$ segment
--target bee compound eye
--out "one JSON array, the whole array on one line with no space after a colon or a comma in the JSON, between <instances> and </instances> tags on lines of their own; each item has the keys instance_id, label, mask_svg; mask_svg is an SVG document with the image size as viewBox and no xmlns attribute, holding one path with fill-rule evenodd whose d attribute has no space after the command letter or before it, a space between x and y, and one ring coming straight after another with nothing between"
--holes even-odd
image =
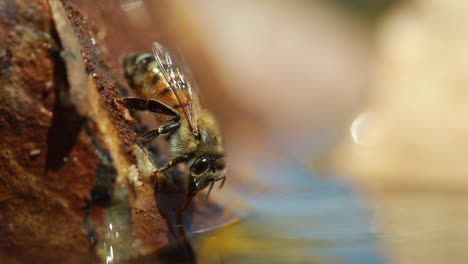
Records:
<instances>
[{"instance_id":1,"label":"bee compound eye","mask_svg":"<svg viewBox=\"0 0 468 264\"><path fill-rule=\"evenodd\" d=\"M193 174L198 175L200 175L204 173L209 170L210 164L210 160L207 158L202 157L202 158L199 159L195 161L190 170Z\"/></svg>"}]
</instances>

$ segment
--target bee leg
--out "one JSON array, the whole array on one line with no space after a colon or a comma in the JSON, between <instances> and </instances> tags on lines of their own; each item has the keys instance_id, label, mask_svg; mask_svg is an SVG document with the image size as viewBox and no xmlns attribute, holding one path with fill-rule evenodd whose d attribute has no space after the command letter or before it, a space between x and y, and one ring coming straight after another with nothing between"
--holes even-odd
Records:
<instances>
[{"instance_id":1,"label":"bee leg","mask_svg":"<svg viewBox=\"0 0 468 264\"><path fill-rule=\"evenodd\" d=\"M148 131L141 135L140 136L138 140L144 142L149 141L157 137L162 134L170 134L177 130L180 126L180 123L177 121L170 121L170 122L160 127L156 130L152 130Z\"/></svg>"},{"instance_id":2,"label":"bee leg","mask_svg":"<svg viewBox=\"0 0 468 264\"><path fill-rule=\"evenodd\" d=\"M119 100L125 107L133 110L140 111L149 111L158 114L167 115L173 117L174 120L179 120L180 116L176 110L170 107L159 101L152 99L144 99L132 97L126 97Z\"/></svg>"},{"instance_id":3,"label":"bee leg","mask_svg":"<svg viewBox=\"0 0 468 264\"><path fill-rule=\"evenodd\" d=\"M189 205L191 201L194 197L196 193L194 192L189 192L187 195L185 200L183 204L180 208L176 210L176 214L180 216L182 215L182 214L186 209Z\"/></svg>"},{"instance_id":4,"label":"bee leg","mask_svg":"<svg viewBox=\"0 0 468 264\"><path fill-rule=\"evenodd\" d=\"M151 176L151 178L153 182L157 180L159 175L158 175L158 174L167 170L181 163L185 162L189 160L189 156L188 155L184 155L182 156L176 157L171 160L165 165L163 167L159 168L155 171L153 173ZM169 183L172 184L174 183L172 179L170 178L165 177L165 175L160 175L161 176Z\"/></svg>"},{"instance_id":5,"label":"bee leg","mask_svg":"<svg viewBox=\"0 0 468 264\"><path fill-rule=\"evenodd\" d=\"M158 169L157 168L157 172L161 172L165 171L170 168L174 167L179 164L185 162L186 162L189 160L189 156L188 155L184 155L182 156L176 157L171 160L164 166Z\"/></svg>"},{"instance_id":6,"label":"bee leg","mask_svg":"<svg viewBox=\"0 0 468 264\"><path fill-rule=\"evenodd\" d=\"M221 180L222 180L221 184L219 185L219 189L221 189L223 187L226 180L226 178L224 175Z\"/></svg>"}]
</instances>

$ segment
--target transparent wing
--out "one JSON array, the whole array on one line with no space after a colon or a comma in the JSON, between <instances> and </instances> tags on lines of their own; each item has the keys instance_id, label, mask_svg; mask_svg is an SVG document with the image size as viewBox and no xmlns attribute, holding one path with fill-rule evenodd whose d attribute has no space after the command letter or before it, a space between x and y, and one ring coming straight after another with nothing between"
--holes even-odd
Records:
<instances>
[{"instance_id":1,"label":"transparent wing","mask_svg":"<svg viewBox=\"0 0 468 264\"><path fill-rule=\"evenodd\" d=\"M196 116L195 105L193 101L193 89L191 84L185 71L181 70L182 64L178 63L174 59L170 52L160 44L154 41L153 46L153 53L160 69L167 82L170 86L169 88L177 99L178 103L182 110L184 116L188 122L192 133L198 136L198 130Z\"/></svg>"}]
</instances>

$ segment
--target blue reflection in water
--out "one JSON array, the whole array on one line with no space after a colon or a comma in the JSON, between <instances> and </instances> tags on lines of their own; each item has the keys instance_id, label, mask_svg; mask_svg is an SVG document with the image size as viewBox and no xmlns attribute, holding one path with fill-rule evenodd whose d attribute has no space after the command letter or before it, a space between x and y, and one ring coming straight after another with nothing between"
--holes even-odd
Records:
<instances>
[{"instance_id":1,"label":"blue reflection in water","mask_svg":"<svg viewBox=\"0 0 468 264\"><path fill-rule=\"evenodd\" d=\"M262 227L271 230L265 233L272 234L276 237L292 238L313 241L319 241L325 245L309 254L316 256L318 255L333 262L359 264L372 263L386 263L378 253L377 249L378 240L372 229L371 213L360 196L347 185L329 180L323 175L319 176L313 175L299 164L291 162L281 164L257 166L259 170L256 174L261 182L268 182L275 191L262 194L248 195L243 195L243 199L250 205L257 209L255 215L247 217L246 221L260 223ZM307 252L300 252L297 254L307 254Z\"/></svg>"}]
</instances>

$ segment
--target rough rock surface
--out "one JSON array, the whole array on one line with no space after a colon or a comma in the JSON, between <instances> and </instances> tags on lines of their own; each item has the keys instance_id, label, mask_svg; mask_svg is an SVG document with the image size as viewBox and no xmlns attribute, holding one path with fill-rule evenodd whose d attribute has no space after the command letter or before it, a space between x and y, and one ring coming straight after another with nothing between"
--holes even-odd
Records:
<instances>
[{"instance_id":1,"label":"rough rock surface","mask_svg":"<svg viewBox=\"0 0 468 264\"><path fill-rule=\"evenodd\" d=\"M10 262L22 262L32 259L41 262L88 262L108 256L110 248L127 247L113 256L130 257L162 246L168 243L166 223L158 213L154 191L147 191L138 196L139 188L152 189L150 182L135 184L135 179L129 179L131 165L141 165L133 153L141 148L134 143L135 136L125 111L112 100L118 96L116 81L108 73L86 25L86 19L66 1L22 1L0 1L0 128L1 144L0 182L0 259L6 259ZM139 247L128 247L132 242L137 241L142 232L133 233L130 222L134 225L150 228L151 232L144 235L160 237L149 242L143 239L146 244L136 243ZM128 214L139 200L146 201L145 209L137 211L152 215L152 221L142 222L136 215L130 220ZM119 202L128 206L119 212L118 221L109 212L113 210L115 192L124 193ZM117 240L111 227L121 221L121 233ZM131 193L129 203L126 192Z\"/></svg>"}]
</instances>

